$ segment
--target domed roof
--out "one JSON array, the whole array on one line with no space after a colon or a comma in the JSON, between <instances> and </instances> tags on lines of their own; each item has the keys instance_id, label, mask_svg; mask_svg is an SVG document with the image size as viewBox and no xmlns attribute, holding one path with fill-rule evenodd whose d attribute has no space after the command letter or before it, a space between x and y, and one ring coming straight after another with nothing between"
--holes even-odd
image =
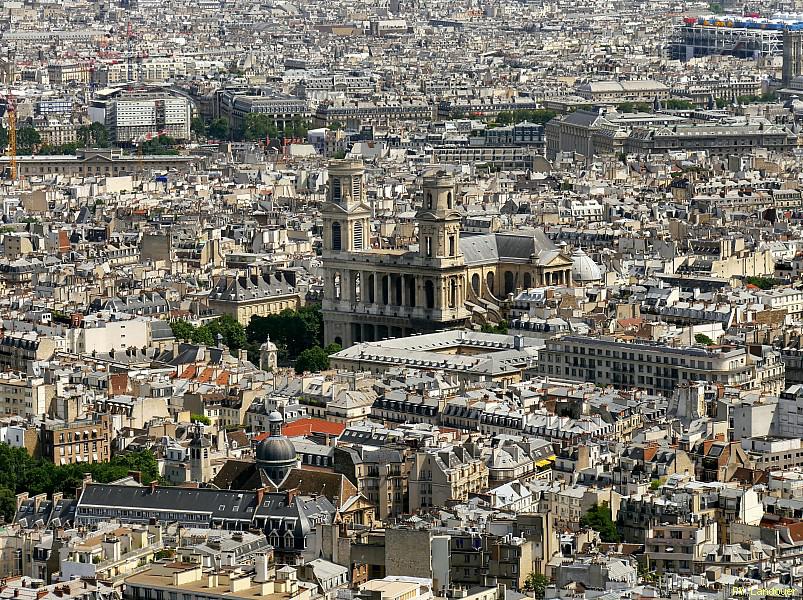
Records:
<instances>
[{"instance_id":1,"label":"domed roof","mask_svg":"<svg viewBox=\"0 0 803 600\"><path fill-rule=\"evenodd\" d=\"M572 276L575 281L580 282L596 282L602 280L602 269L580 248L574 250L571 256L572 262Z\"/></svg>"},{"instance_id":2,"label":"domed roof","mask_svg":"<svg viewBox=\"0 0 803 600\"><path fill-rule=\"evenodd\" d=\"M279 412L274 410L268 416L268 420L270 431L270 435L258 444L256 451L256 461L261 466L275 466L290 465L296 461L297 454L294 446L290 440L285 437L282 433L283 416Z\"/></svg>"},{"instance_id":3,"label":"domed roof","mask_svg":"<svg viewBox=\"0 0 803 600\"><path fill-rule=\"evenodd\" d=\"M256 461L260 464L274 464L291 463L296 460L297 454L294 446L290 440L283 436L276 437L271 436L266 438L257 445L256 452Z\"/></svg>"}]
</instances>

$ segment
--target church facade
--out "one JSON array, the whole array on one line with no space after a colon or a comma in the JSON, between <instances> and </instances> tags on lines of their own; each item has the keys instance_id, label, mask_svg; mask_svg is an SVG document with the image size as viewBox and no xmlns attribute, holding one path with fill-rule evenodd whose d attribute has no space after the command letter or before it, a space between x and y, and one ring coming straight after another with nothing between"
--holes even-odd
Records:
<instances>
[{"instance_id":1,"label":"church facade","mask_svg":"<svg viewBox=\"0 0 803 600\"><path fill-rule=\"evenodd\" d=\"M342 160L332 162L329 169L328 196L322 211L324 292L323 306L325 343L337 343L345 348L357 343L465 327L472 324L495 323L503 319L503 307L508 295L525 288L549 285L572 285L571 259L560 252L540 230L468 235L461 232L461 214L457 207L457 191L454 178L441 172L425 175L422 186L422 205L416 216L418 227L418 245L404 249L371 247L371 211L367 203L364 167L360 161Z\"/></svg>"}]
</instances>

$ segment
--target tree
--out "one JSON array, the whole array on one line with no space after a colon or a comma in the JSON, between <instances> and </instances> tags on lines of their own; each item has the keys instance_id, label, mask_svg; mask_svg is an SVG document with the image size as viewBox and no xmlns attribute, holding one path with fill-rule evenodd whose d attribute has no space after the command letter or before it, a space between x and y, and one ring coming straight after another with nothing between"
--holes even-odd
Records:
<instances>
[{"instance_id":1,"label":"tree","mask_svg":"<svg viewBox=\"0 0 803 600\"><path fill-rule=\"evenodd\" d=\"M260 113L248 113L246 116L243 134L246 140L252 141L261 140L267 138L276 138L279 134L278 130L274 123L266 114Z\"/></svg>"},{"instance_id":2,"label":"tree","mask_svg":"<svg viewBox=\"0 0 803 600\"><path fill-rule=\"evenodd\" d=\"M89 125L84 125L79 128L77 133L79 141L83 147L108 147L110 143L109 133L104 124L98 122L94 122Z\"/></svg>"},{"instance_id":3,"label":"tree","mask_svg":"<svg viewBox=\"0 0 803 600\"><path fill-rule=\"evenodd\" d=\"M327 355L332 356L331 355L339 352L342 350L342 346L339 344L335 343L331 343L324 348L324 349L327 354Z\"/></svg>"},{"instance_id":4,"label":"tree","mask_svg":"<svg viewBox=\"0 0 803 600\"><path fill-rule=\"evenodd\" d=\"M204 121L201 117L192 117L191 124L191 130L196 136L201 137L206 136L206 125Z\"/></svg>"},{"instance_id":5,"label":"tree","mask_svg":"<svg viewBox=\"0 0 803 600\"><path fill-rule=\"evenodd\" d=\"M13 491L6 487L0 487L0 515L4 518L6 522L11 522L15 516L16 510L16 500L14 491Z\"/></svg>"},{"instance_id":6,"label":"tree","mask_svg":"<svg viewBox=\"0 0 803 600\"><path fill-rule=\"evenodd\" d=\"M507 324L503 322L504 323L494 324L486 323L482 325L481 330L482 333L487 333L508 335L508 328Z\"/></svg>"},{"instance_id":7,"label":"tree","mask_svg":"<svg viewBox=\"0 0 803 600\"><path fill-rule=\"evenodd\" d=\"M496 118L496 122L502 125L510 125L513 121L513 113L510 111L501 111Z\"/></svg>"},{"instance_id":8,"label":"tree","mask_svg":"<svg viewBox=\"0 0 803 600\"><path fill-rule=\"evenodd\" d=\"M669 99L664 102L665 108L672 110L690 110L694 108L694 103L690 101L686 100L674 99Z\"/></svg>"},{"instance_id":9,"label":"tree","mask_svg":"<svg viewBox=\"0 0 803 600\"><path fill-rule=\"evenodd\" d=\"M343 128L343 125L340 121L334 120L329 127L329 129L333 131L337 131Z\"/></svg>"},{"instance_id":10,"label":"tree","mask_svg":"<svg viewBox=\"0 0 803 600\"><path fill-rule=\"evenodd\" d=\"M185 320L171 322L170 325L173 335L180 340L190 340L195 327Z\"/></svg>"},{"instance_id":11,"label":"tree","mask_svg":"<svg viewBox=\"0 0 803 600\"><path fill-rule=\"evenodd\" d=\"M307 372L319 372L329 369L329 356L324 348L316 346L305 350L299 354L298 358L295 363L295 373L300 374Z\"/></svg>"},{"instance_id":12,"label":"tree","mask_svg":"<svg viewBox=\"0 0 803 600\"><path fill-rule=\"evenodd\" d=\"M36 148L41 142L41 137L38 131L33 126L26 126L18 129L16 138L17 152L20 154L32 154Z\"/></svg>"},{"instance_id":13,"label":"tree","mask_svg":"<svg viewBox=\"0 0 803 600\"><path fill-rule=\"evenodd\" d=\"M39 148L38 154L43 155L75 155L79 143L75 142L65 144L53 146L54 145L45 145Z\"/></svg>"},{"instance_id":14,"label":"tree","mask_svg":"<svg viewBox=\"0 0 803 600\"><path fill-rule=\"evenodd\" d=\"M607 503L600 505L596 504L588 510L586 514L581 517L580 522L581 526L593 529L599 533L602 541L608 543L616 543L620 541L619 533L614 522L612 521L611 510Z\"/></svg>"},{"instance_id":15,"label":"tree","mask_svg":"<svg viewBox=\"0 0 803 600\"><path fill-rule=\"evenodd\" d=\"M714 344L714 341L708 336L702 333L697 333L694 338L696 343L707 346L710 346Z\"/></svg>"},{"instance_id":16,"label":"tree","mask_svg":"<svg viewBox=\"0 0 803 600\"><path fill-rule=\"evenodd\" d=\"M203 424L207 426L211 425L211 420L205 415L201 414L191 413L190 418L191 422L195 423L199 423Z\"/></svg>"},{"instance_id":17,"label":"tree","mask_svg":"<svg viewBox=\"0 0 803 600\"><path fill-rule=\"evenodd\" d=\"M771 278L763 277L759 277L749 276L744 279L746 284L755 286L763 290L769 290L774 286L775 282Z\"/></svg>"},{"instance_id":18,"label":"tree","mask_svg":"<svg viewBox=\"0 0 803 600\"><path fill-rule=\"evenodd\" d=\"M219 140L228 139L229 135L229 125L227 120L223 118L218 118L211 121L211 122L206 130L207 136L210 138Z\"/></svg>"},{"instance_id":19,"label":"tree","mask_svg":"<svg viewBox=\"0 0 803 600\"><path fill-rule=\"evenodd\" d=\"M223 341L230 350L235 351L245 347L247 343L246 333L244 327L235 319L229 315L225 315L216 319L205 326L214 340L217 340L217 334L223 335Z\"/></svg>"},{"instance_id":20,"label":"tree","mask_svg":"<svg viewBox=\"0 0 803 600\"><path fill-rule=\"evenodd\" d=\"M315 346L323 347L323 320L320 306L315 304L309 304L298 310L286 309L277 315L259 316L252 317L245 331L248 342L259 345L265 342L268 338L277 345L280 355L292 359L297 358L302 352Z\"/></svg>"},{"instance_id":21,"label":"tree","mask_svg":"<svg viewBox=\"0 0 803 600\"><path fill-rule=\"evenodd\" d=\"M55 492L73 493L76 487L79 487L85 473L89 473L95 481L105 483L123 478L131 471L140 471L144 481L160 480L158 465L151 451L145 451L116 455L108 462L71 464L57 466L45 459L33 459L23 448L13 448L5 444L0 444L0 511L6 511L7 493L4 498L3 488L14 494L25 491L32 495L43 493L51 494Z\"/></svg>"},{"instance_id":22,"label":"tree","mask_svg":"<svg viewBox=\"0 0 803 600\"><path fill-rule=\"evenodd\" d=\"M532 572L526 578L524 586L524 590L528 592L532 592L535 598L544 598L546 588L550 582L546 576L540 573Z\"/></svg>"},{"instance_id":23,"label":"tree","mask_svg":"<svg viewBox=\"0 0 803 600\"><path fill-rule=\"evenodd\" d=\"M146 140L140 144L140 149L143 155L178 155L178 150L172 147L177 144L177 140L168 135L160 135L154 139Z\"/></svg>"}]
</instances>

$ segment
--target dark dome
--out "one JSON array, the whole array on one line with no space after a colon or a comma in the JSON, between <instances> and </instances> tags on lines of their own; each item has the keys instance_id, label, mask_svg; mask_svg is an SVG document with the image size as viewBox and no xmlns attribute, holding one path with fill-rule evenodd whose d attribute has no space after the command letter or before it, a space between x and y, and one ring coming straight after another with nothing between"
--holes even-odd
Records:
<instances>
[{"instance_id":1,"label":"dark dome","mask_svg":"<svg viewBox=\"0 0 803 600\"><path fill-rule=\"evenodd\" d=\"M294 446L290 440L282 436L271 436L266 438L257 445L256 452L256 460L260 465L265 464L277 465L281 464L292 463L296 461L297 454Z\"/></svg>"}]
</instances>

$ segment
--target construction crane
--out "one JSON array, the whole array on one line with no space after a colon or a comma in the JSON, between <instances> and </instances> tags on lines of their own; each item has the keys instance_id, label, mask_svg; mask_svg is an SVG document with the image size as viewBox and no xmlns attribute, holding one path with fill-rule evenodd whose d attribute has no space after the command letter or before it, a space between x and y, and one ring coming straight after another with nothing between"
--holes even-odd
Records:
<instances>
[{"instance_id":1,"label":"construction crane","mask_svg":"<svg viewBox=\"0 0 803 600\"><path fill-rule=\"evenodd\" d=\"M16 128L16 105L13 93L9 88L9 92L5 95L6 105L6 111L8 127L8 148L7 153L10 157L9 168L9 174L12 181L16 181L17 175Z\"/></svg>"}]
</instances>

